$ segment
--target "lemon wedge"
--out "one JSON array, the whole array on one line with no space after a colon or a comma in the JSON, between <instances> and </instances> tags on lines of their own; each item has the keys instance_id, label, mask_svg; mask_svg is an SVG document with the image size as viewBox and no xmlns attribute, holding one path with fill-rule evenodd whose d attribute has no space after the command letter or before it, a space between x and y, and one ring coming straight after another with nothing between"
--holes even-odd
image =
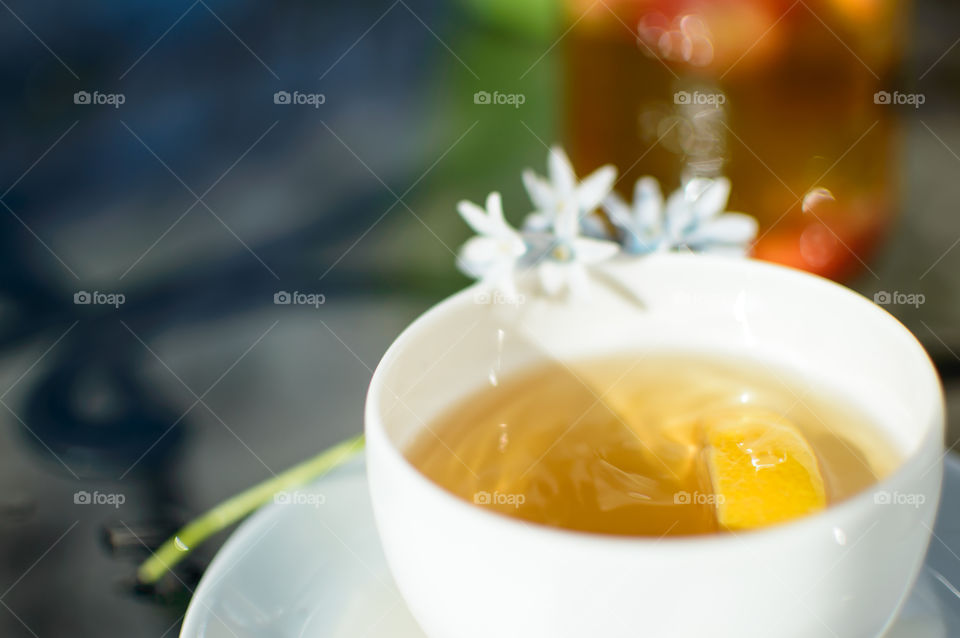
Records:
<instances>
[{"instance_id":1,"label":"lemon wedge","mask_svg":"<svg viewBox=\"0 0 960 638\"><path fill-rule=\"evenodd\" d=\"M706 462L715 497L717 519L721 526L733 530L756 528L786 521L823 509L826 505L824 484L817 459L809 443L794 424L774 412L752 407L742 407L714 415L703 421L706 444Z\"/></svg>"}]
</instances>

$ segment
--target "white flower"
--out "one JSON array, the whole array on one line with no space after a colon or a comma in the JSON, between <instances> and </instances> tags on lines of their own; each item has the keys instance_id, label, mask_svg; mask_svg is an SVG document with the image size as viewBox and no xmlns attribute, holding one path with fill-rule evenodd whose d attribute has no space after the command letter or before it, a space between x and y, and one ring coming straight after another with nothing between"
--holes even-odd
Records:
<instances>
[{"instance_id":1,"label":"white flower","mask_svg":"<svg viewBox=\"0 0 960 638\"><path fill-rule=\"evenodd\" d=\"M458 265L462 271L489 286L511 295L516 293L515 275L519 267L537 267L542 288L547 295L554 295L566 289L573 296L587 292L588 266L612 257L619 251L640 255L659 251L682 250L745 253L757 232L757 223L752 217L739 213L725 212L731 184L726 178L692 178L665 200L659 185L653 177L644 177L637 181L632 202L628 203L611 190L617 173L612 166L604 166L579 182L566 155L560 147L553 147L548 156L548 180L528 170L523 173L523 181L535 208L519 231L510 226L504 218L500 193L494 192L488 196L484 209L468 201L460 201L457 210L477 235L464 244L458 257ZM606 220L595 211L601 204L606 213Z\"/></svg>"},{"instance_id":2,"label":"white flower","mask_svg":"<svg viewBox=\"0 0 960 638\"><path fill-rule=\"evenodd\" d=\"M586 266L610 258L619 251L619 245L613 242L580 236L580 221L576 210L568 207L558 213L554 218L550 242L542 256L538 269L542 287L548 295L555 295L566 287L572 294L580 295L586 292Z\"/></svg>"},{"instance_id":3,"label":"white flower","mask_svg":"<svg viewBox=\"0 0 960 638\"><path fill-rule=\"evenodd\" d=\"M758 225L753 217L741 213L725 212L731 186L727 178L710 179L695 178L690 180L668 198L665 211L667 240L671 248L684 248L701 252L729 252L745 255L757 233Z\"/></svg>"},{"instance_id":4,"label":"white flower","mask_svg":"<svg viewBox=\"0 0 960 638\"><path fill-rule=\"evenodd\" d=\"M663 249L665 245L663 230L663 199L658 182L655 178L647 176L638 180L635 185L633 203L627 204L616 192L611 192L602 204L612 224L622 231L621 241L625 251L632 254L644 254Z\"/></svg>"},{"instance_id":5,"label":"white flower","mask_svg":"<svg viewBox=\"0 0 960 638\"><path fill-rule=\"evenodd\" d=\"M578 224L590 213L599 206L612 188L616 175L616 170L611 164L601 167L579 182L569 159L562 149L556 146L551 148L548 157L548 180L528 169L523 172L522 177L526 189L535 209L527 218L524 225L525 230L544 232L554 227L557 217L568 212L574 216Z\"/></svg>"},{"instance_id":6,"label":"white flower","mask_svg":"<svg viewBox=\"0 0 960 638\"><path fill-rule=\"evenodd\" d=\"M527 252L527 246L522 236L506 222L503 214L501 197L498 192L492 192L487 197L485 210L470 201L462 201L457 204L458 211L465 221L479 235L470 239L462 246L458 260L458 266L467 275L481 280L484 284L509 294L515 292L513 276L517 260Z\"/></svg>"},{"instance_id":7,"label":"white flower","mask_svg":"<svg viewBox=\"0 0 960 638\"><path fill-rule=\"evenodd\" d=\"M645 177L637 182L631 207L616 195L608 196L603 205L613 223L621 230L623 247L628 253L641 254L657 251L685 249L700 252L720 252L744 255L757 232L756 219L742 213L724 212L730 191L730 181L725 178L694 178L687 181L683 187L673 192L664 204L659 187L653 178Z\"/></svg>"}]
</instances>

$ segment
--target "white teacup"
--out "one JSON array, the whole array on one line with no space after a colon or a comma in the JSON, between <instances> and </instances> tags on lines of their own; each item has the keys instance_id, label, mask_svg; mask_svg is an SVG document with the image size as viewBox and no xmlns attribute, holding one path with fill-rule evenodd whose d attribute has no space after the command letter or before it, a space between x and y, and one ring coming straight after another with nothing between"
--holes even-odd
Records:
<instances>
[{"instance_id":1,"label":"white teacup","mask_svg":"<svg viewBox=\"0 0 960 638\"><path fill-rule=\"evenodd\" d=\"M930 537L941 486L944 418L942 389L929 358L913 336L891 316L856 293L818 277L755 261L688 255L660 255L606 266L604 271L643 303L603 285L594 288L589 303L567 303L539 298L529 277L520 283L526 298L518 308L487 301L476 286L453 296L417 319L388 350L372 379L366 406L367 462L375 515L390 567L411 611L429 638L625 638L629 637L856 638L881 635L891 623L919 572ZM744 533L661 538L603 536L527 524L460 500L425 478L404 457L403 450L441 411L489 382L489 374L503 374L530 364L540 350L563 360L653 350L697 351L745 356L799 372L802 378L861 407L898 447L904 459L898 470L871 489L822 512L786 524Z\"/></svg>"}]
</instances>

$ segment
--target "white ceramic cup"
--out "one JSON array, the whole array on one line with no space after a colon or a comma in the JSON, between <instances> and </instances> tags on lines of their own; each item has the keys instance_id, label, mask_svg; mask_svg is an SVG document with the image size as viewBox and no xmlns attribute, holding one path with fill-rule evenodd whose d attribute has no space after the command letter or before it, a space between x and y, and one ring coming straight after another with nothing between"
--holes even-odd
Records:
<instances>
[{"instance_id":1,"label":"white ceramic cup","mask_svg":"<svg viewBox=\"0 0 960 638\"><path fill-rule=\"evenodd\" d=\"M941 487L944 417L942 389L929 358L914 337L889 314L854 292L818 277L756 261L689 255L662 255L604 266L605 277L623 287L594 286L589 303L566 303L539 298L529 276L520 281L525 300L518 308L502 305L475 286L453 296L418 318L388 350L373 377L366 404L367 463L374 511L389 565L410 610L429 638L624 638L628 637L855 638L881 635L891 623L919 572L930 537ZM684 350L744 356L795 372L813 384L860 407L899 449L905 459L894 473L869 490L817 514L782 525L743 533L664 538L603 536L524 523L458 499L420 474L404 457L404 449L443 410L489 382L490 377L531 365L540 350L563 360L652 350Z\"/></svg>"}]
</instances>

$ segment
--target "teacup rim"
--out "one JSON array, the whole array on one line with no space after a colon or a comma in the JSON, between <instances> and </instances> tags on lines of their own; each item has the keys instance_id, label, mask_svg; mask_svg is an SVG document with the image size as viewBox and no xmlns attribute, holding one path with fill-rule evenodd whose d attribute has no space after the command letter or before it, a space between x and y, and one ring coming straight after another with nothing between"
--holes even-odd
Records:
<instances>
[{"instance_id":1,"label":"teacup rim","mask_svg":"<svg viewBox=\"0 0 960 638\"><path fill-rule=\"evenodd\" d=\"M563 541L623 545L642 547L656 545L660 550L672 547L687 548L691 545L727 545L734 542L742 542L745 536L754 541L771 540L819 526L825 519L842 518L845 512L871 505L872 496L900 483L933 438L943 441L945 430L945 399L941 380L929 354L913 333L897 318L859 293L843 285L815 274L787 266L754 259L743 259L701 254L666 253L649 256L645 259L682 261L703 260L700 265L771 271L803 285L822 286L859 304L868 312L878 313L922 355L923 365L930 374L937 401L924 425L927 430L911 453L904 455L895 469L887 476L852 496L815 513L792 520L757 529L671 536L623 535L570 529L518 519L508 515L478 507L455 495L429 479L412 464L387 434L379 417L375 412L375 397L383 392L383 378L386 370L414 333L466 299L470 299L481 288L481 284L473 284L447 297L431 307L407 326L388 348L373 373L365 402L365 432L368 439L373 435L396 464L423 489L460 514L524 535L529 534L551 537ZM941 464L946 452L937 461Z\"/></svg>"}]
</instances>

